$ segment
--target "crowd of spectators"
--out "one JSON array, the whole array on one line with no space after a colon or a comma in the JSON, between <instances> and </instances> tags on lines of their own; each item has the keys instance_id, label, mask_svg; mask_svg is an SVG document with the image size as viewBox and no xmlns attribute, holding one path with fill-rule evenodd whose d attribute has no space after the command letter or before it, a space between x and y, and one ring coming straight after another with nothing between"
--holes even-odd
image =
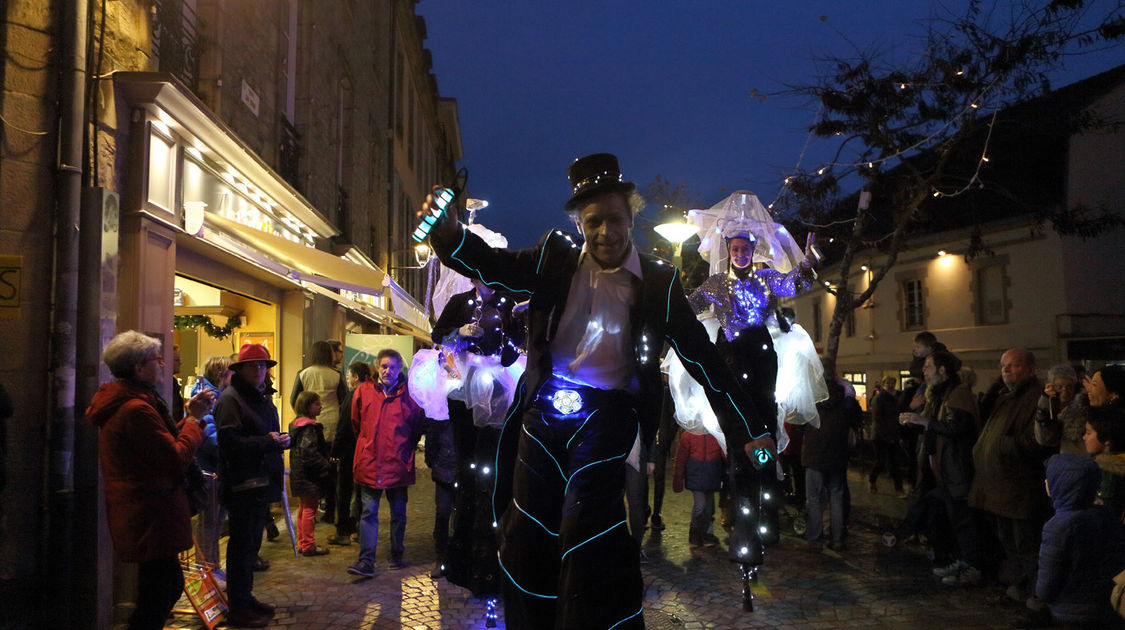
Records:
<instances>
[{"instance_id":1,"label":"crowd of spectators","mask_svg":"<svg viewBox=\"0 0 1125 630\"><path fill-rule=\"evenodd\" d=\"M1041 382L1034 353L1022 348L1010 348L1000 356L1000 378L978 395L972 391L973 375L954 354L929 333L921 333L915 344L910 374L920 371L920 382L904 384L903 391L894 397L894 382L886 382L872 400L876 461L868 479L874 493L876 478L886 469L893 473L894 456L884 453L890 443L887 418L897 402L901 449L896 449L913 469L912 502L899 528L884 535L884 542L892 547L909 538L925 542L934 561L933 573L944 585L964 587L999 584L1007 597L1024 604L1028 611L1015 622L1019 627L1045 627L1056 623L1101 624L1114 617L1109 595L1113 576L1125 569L1125 405L1125 367L1108 365L1081 379L1073 365L1052 365Z\"/></svg>"}]
</instances>

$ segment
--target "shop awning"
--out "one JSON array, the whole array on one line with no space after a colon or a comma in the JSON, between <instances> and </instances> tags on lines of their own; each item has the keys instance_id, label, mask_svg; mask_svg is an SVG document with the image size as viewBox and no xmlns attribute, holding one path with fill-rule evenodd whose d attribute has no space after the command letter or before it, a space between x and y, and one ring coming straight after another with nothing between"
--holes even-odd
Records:
<instances>
[{"instance_id":1,"label":"shop awning","mask_svg":"<svg viewBox=\"0 0 1125 630\"><path fill-rule=\"evenodd\" d=\"M380 269L363 266L325 252L241 224L209 211L205 216L206 225L215 230L235 237L254 250L255 258L266 257L275 269L290 279L304 281L309 289L333 299L377 322L413 336L426 343L431 342L427 318L398 286ZM385 292L384 281L390 285L394 312L368 304L357 302L328 289L345 290L373 296L383 296Z\"/></svg>"},{"instance_id":2,"label":"shop awning","mask_svg":"<svg viewBox=\"0 0 1125 630\"><path fill-rule=\"evenodd\" d=\"M385 273L380 270L366 268L333 255L241 224L208 211L204 220L223 232L236 235L240 239L271 258L289 268L289 277L315 283L322 286L353 291L370 295L382 295Z\"/></svg>"}]
</instances>

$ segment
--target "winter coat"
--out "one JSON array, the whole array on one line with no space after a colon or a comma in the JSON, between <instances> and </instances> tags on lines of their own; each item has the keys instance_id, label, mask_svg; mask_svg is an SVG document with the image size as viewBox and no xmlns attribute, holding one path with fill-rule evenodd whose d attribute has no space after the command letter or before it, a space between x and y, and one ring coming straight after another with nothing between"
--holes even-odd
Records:
<instances>
[{"instance_id":1,"label":"winter coat","mask_svg":"<svg viewBox=\"0 0 1125 630\"><path fill-rule=\"evenodd\" d=\"M223 391L214 407L214 416L218 429L220 453L220 470L219 475L224 503L236 500L239 493L248 492L263 493L266 502L281 501L284 473L283 450L268 433L281 431L277 411L270 395L258 390L236 372L232 376L230 385Z\"/></svg>"},{"instance_id":2,"label":"winter coat","mask_svg":"<svg viewBox=\"0 0 1125 630\"><path fill-rule=\"evenodd\" d=\"M203 417L204 425L203 429L205 437L196 454L196 460L202 470L213 473L217 472L219 464L218 433L212 410ZM213 400L217 401L222 392L204 377L200 377L192 387L191 395L194 396L203 391L210 391L213 395Z\"/></svg>"},{"instance_id":3,"label":"winter coat","mask_svg":"<svg viewBox=\"0 0 1125 630\"><path fill-rule=\"evenodd\" d=\"M685 431L680 438L675 459L675 468L673 478L673 491L679 492L686 488L695 491L717 491L721 485L724 469L722 450L716 438L708 433L696 434Z\"/></svg>"},{"instance_id":4,"label":"winter coat","mask_svg":"<svg viewBox=\"0 0 1125 630\"><path fill-rule=\"evenodd\" d=\"M318 394L322 405L322 410L317 419L323 428L326 439L331 442L334 438L340 416L340 403L348 393L346 380L337 370L330 366L318 365L311 365L298 372L290 397L290 405L295 408L298 395L305 390Z\"/></svg>"},{"instance_id":5,"label":"winter coat","mask_svg":"<svg viewBox=\"0 0 1125 630\"><path fill-rule=\"evenodd\" d=\"M882 442L897 443L900 437L900 425L898 419L899 414L898 407L897 392L882 390L874 398L872 408L874 439Z\"/></svg>"},{"instance_id":6,"label":"winter coat","mask_svg":"<svg viewBox=\"0 0 1125 630\"><path fill-rule=\"evenodd\" d=\"M967 385L953 380L933 386L933 391L941 400L935 417L931 419L926 429L927 454L936 480L955 499L964 499L968 496L973 477L973 466L972 449L976 439L979 422L977 399Z\"/></svg>"},{"instance_id":7,"label":"winter coat","mask_svg":"<svg viewBox=\"0 0 1125 630\"><path fill-rule=\"evenodd\" d=\"M1114 614L1109 603L1113 577L1125 567L1125 542L1120 525L1103 506L1094 505L1100 475L1097 466L1089 457L1075 454L1060 454L1050 458L1047 465L1047 481L1056 514L1047 521L1043 528L1035 595L1046 603L1053 617L1059 622L1073 624L1097 624L1107 622Z\"/></svg>"},{"instance_id":8,"label":"winter coat","mask_svg":"<svg viewBox=\"0 0 1125 630\"><path fill-rule=\"evenodd\" d=\"M86 411L87 418L100 429L98 437L99 459L105 483L106 508L110 533L118 556L124 562L142 562L171 557L192 546L192 533L188 498L183 489L184 476L203 438L203 431L195 421L181 422L179 429L173 424L166 405L151 386L134 381L119 380L101 385Z\"/></svg>"},{"instance_id":9,"label":"winter coat","mask_svg":"<svg viewBox=\"0 0 1125 630\"><path fill-rule=\"evenodd\" d=\"M414 452L421 435L424 411L409 395L405 376L400 376L399 381L387 391L377 382L369 381L360 385L353 396L351 413L353 429L357 436L353 467L354 483L376 489L398 488L413 485L415 481L415 469Z\"/></svg>"},{"instance_id":10,"label":"winter coat","mask_svg":"<svg viewBox=\"0 0 1125 630\"><path fill-rule=\"evenodd\" d=\"M355 450L356 438L351 421L351 407L355 390L350 390L341 402L339 420L331 442L331 455L342 462L347 462L350 469Z\"/></svg>"},{"instance_id":11,"label":"winter coat","mask_svg":"<svg viewBox=\"0 0 1125 630\"><path fill-rule=\"evenodd\" d=\"M1056 448L1063 453L1086 454L1083 438L1090 408L1086 392L1079 392L1072 401L1053 418L1045 404L1047 400L1045 396L1040 396L1035 414L1034 434L1037 442L1042 446L1049 448Z\"/></svg>"},{"instance_id":12,"label":"winter coat","mask_svg":"<svg viewBox=\"0 0 1125 630\"><path fill-rule=\"evenodd\" d=\"M1097 502L1107 508L1112 516L1119 522L1125 523L1125 452L1098 454L1094 459L1101 471L1101 478L1097 494Z\"/></svg>"},{"instance_id":13,"label":"winter coat","mask_svg":"<svg viewBox=\"0 0 1125 630\"><path fill-rule=\"evenodd\" d=\"M1036 377L1019 384L1014 390L1005 389L997 396L994 408L973 449L973 463L975 474L968 498L970 506L1005 518L1025 520L1042 519L1047 512L1048 503L1043 487L1043 462L1049 451L1037 443L1034 437L1034 416L1037 400L1044 386Z\"/></svg>"},{"instance_id":14,"label":"winter coat","mask_svg":"<svg viewBox=\"0 0 1125 630\"><path fill-rule=\"evenodd\" d=\"M457 472L457 455L454 441L452 424L450 420L437 420L425 418L424 422L425 446L425 461L431 472L432 481L443 483L453 483Z\"/></svg>"},{"instance_id":15,"label":"winter coat","mask_svg":"<svg viewBox=\"0 0 1125 630\"><path fill-rule=\"evenodd\" d=\"M819 429L805 424L801 456L802 466L819 470L840 470L847 468L849 453L849 429L859 429L861 422L861 409L855 399L845 395L843 387L834 381L827 380L829 398L817 404L817 409L821 420Z\"/></svg>"},{"instance_id":16,"label":"winter coat","mask_svg":"<svg viewBox=\"0 0 1125 630\"><path fill-rule=\"evenodd\" d=\"M329 448L323 433L323 426L312 418L299 417L289 427L291 440L290 455L290 487L294 496L313 496L326 494L333 485L333 467L329 459Z\"/></svg>"}]
</instances>

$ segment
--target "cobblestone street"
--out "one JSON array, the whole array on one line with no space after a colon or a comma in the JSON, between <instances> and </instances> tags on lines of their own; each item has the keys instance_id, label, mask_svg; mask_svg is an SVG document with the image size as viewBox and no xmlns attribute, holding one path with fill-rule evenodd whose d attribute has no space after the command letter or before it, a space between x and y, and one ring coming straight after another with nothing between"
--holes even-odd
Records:
<instances>
[{"instance_id":1,"label":"cobblestone street","mask_svg":"<svg viewBox=\"0 0 1125 630\"><path fill-rule=\"evenodd\" d=\"M743 613L738 566L726 560L722 548L691 549L686 540L691 494L667 492L664 513L668 527L662 535L646 532L645 550L650 560L642 566L646 583L645 622L650 629L762 628L842 628L857 627L916 628L934 625L951 628L1008 628L1023 607L1004 598L1001 587L954 588L942 585L930 572L931 565L920 547L908 546L888 550L879 540L886 526L905 511L906 502L884 494L870 495L856 470L848 474L854 503L849 531L849 552L812 551L790 531L770 550L754 589L756 612ZM427 576L434 560L431 537L433 488L427 471L419 471L419 483L411 489L407 530L407 569L390 570L385 549L381 544L376 577L366 580L346 573L346 567L355 561L359 546L332 547L330 556L294 558L284 528L276 541L263 543L262 555L271 561L272 569L256 575L255 596L279 607L272 628L288 627L314 630L484 628L485 603L462 588ZM179 628L202 628L200 621L181 615L172 626ZM316 537L322 545L333 528L319 523ZM790 527L790 519L782 517L782 527ZM498 627L504 628L502 605Z\"/></svg>"}]
</instances>

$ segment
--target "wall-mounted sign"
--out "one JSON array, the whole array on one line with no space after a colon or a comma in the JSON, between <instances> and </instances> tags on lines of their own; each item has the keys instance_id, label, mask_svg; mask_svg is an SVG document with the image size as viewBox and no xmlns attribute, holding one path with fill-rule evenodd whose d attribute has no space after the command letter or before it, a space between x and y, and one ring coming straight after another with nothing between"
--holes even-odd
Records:
<instances>
[{"instance_id":1,"label":"wall-mounted sign","mask_svg":"<svg viewBox=\"0 0 1125 630\"><path fill-rule=\"evenodd\" d=\"M243 79L241 85L241 100L253 113L257 117L259 114L259 97L255 90Z\"/></svg>"},{"instance_id":2,"label":"wall-mounted sign","mask_svg":"<svg viewBox=\"0 0 1125 630\"><path fill-rule=\"evenodd\" d=\"M20 303L20 286L22 267L22 256L14 255L0 255L0 319L15 319L18 315Z\"/></svg>"}]
</instances>

